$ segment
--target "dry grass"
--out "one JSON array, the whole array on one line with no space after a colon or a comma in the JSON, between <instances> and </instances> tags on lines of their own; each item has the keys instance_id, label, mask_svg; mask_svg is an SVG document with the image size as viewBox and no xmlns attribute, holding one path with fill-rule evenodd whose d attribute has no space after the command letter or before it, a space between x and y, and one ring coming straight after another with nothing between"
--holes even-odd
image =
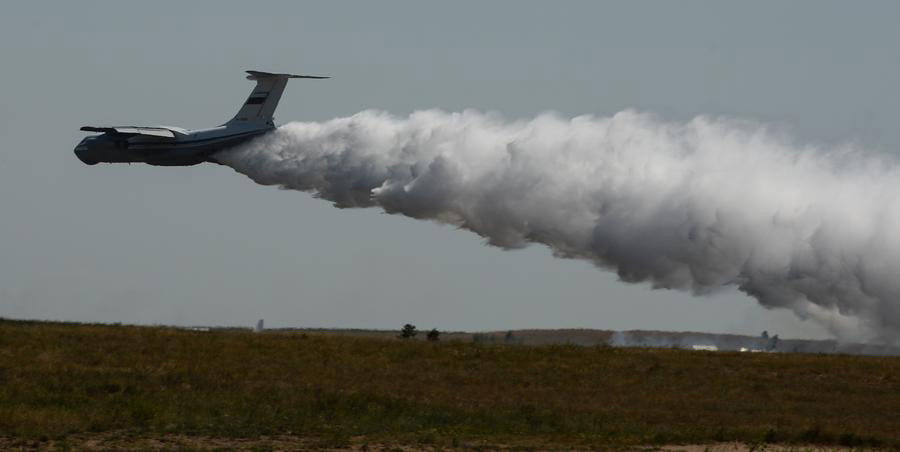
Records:
<instances>
[{"instance_id":1,"label":"dry grass","mask_svg":"<svg viewBox=\"0 0 900 452\"><path fill-rule=\"evenodd\" d=\"M566 346L492 346L458 342L434 343L325 335L231 331L195 332L167 328L0 321L0 437L34 440L58 440L87 433L126 432L137 437L168 435L256 438L266 435L289 435L312 438L331 446L370 441L450 447L471 441L510 444L585 446L724 442L807 444L900 447L900 359L828 355L705 353L672 350Z\"/></svg>"}]
</instances>

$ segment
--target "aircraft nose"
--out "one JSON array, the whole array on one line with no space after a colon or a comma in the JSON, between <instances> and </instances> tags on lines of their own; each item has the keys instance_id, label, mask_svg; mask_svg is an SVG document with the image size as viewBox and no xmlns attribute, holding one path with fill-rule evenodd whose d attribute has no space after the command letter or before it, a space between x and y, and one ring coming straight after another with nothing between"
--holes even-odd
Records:
<instances>
[{"instance_id":1,"label":"aircraft nose","mask_svg":"<svg viewBox=\"0 0 900 452\"><path fill-rule=\"evenodd\" d=\"M96 165L99 161L96 157L96 152L91 151L88 147L83 145L80 145L75 148L74 152L80 161L88 165Z\"/></svg>"}]
</instances>

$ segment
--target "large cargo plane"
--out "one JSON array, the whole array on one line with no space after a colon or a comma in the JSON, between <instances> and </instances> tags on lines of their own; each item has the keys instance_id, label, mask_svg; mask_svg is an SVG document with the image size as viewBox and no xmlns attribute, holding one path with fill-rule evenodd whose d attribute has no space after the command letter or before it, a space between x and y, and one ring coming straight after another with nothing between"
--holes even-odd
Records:
<instances>
[{"instance_id":1,"label":"large cargo plane","mask_svg":"<svg viewBox=\"0 0 900 452\"><path fill-rule=\"evenodd\" d=\"M164 126L143 127L135 126L84 126L79 130L103 134L85 137L76 147L74 152L81 161L89 165L100 163L143 163L162 166L183 166L194 165L204 162L216 162L212 154L236 145L274 129L274 113L288 80L292 78L323 79L327 77L271 73L256 71L248 71L247 79L256 81L256 85L247 100L233 118L221 126L205 129L193 130Z\"/></svg>"}]
</instances>

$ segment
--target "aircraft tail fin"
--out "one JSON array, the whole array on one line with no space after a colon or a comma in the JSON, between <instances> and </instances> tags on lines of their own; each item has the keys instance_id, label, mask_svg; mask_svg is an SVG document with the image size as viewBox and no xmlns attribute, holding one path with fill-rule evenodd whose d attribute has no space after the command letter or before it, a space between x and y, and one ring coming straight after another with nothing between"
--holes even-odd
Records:
<instances>
[{"instance_id":1,"label":"aircraft tail fin","mask_svg":"<svg viewBox=\"0 0 900 452\"><path fill-rule=\"evenodd\" d=\"M275 110L286 86L288 79L293 78L320 79L327 79L328 77L272 73L248 70L247 79L256 81L256 85L250 95L236 115L227 123L253 123L274 125L273 119Z\"/></svg>"}]
</instances>

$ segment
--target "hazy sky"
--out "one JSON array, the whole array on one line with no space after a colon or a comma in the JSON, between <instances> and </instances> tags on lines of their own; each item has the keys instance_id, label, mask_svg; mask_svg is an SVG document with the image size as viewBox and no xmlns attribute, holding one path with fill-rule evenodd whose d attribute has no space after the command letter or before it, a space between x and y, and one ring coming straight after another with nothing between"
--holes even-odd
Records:
<instances>
[{"instance_id":1,"label":"hazy sky","mask_svg":"<svg viewBox=\"0 0 900 452\"><path fill-rule=\"evenodd\" d=\"M757 334L764 329L793 337L825 337L824 329L785 312L761 309L755 301L731 289L705 298L624 283L584 262L554 259L542 246L507 253L487 246L476 235L436 224L381 214L376 210L340 210L309 195L260 186L227 167L209 164L184 168L161 168L142 165L84 165L71 154L84 125L175 125L194 129L220 124L232 116L253 85L242 77L245 69L332 75L329 81L291 81L277 113L278 122L324 120L376 107L400 115L427 108L490 110L511 118L526 118L550 109L564 115L608 115L627 108L653 112L668 120L685 120L698 115L722 115L753 119L790 133L798 143L857 143L875 152L892 152L900 146L900 6L895 2L767 2L335 2L58 2L7 3L0 18L0 57L3 62L0 120L0 317L110 322L251 326L260 317L270 326L393 328L406 323L455 330L570 327L684 330Z\"/></svg>"}]
</instances>

